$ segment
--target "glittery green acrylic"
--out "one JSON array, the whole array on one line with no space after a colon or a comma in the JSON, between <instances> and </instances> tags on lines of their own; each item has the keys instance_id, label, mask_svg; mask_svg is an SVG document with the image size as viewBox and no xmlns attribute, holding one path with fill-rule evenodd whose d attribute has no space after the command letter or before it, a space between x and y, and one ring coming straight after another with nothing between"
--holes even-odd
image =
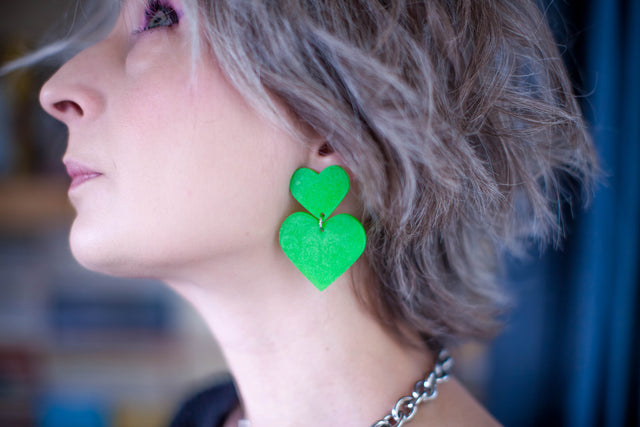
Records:
<instances>
[{"instance_id":1,"label":"glittery green acrylic","mask_svg":"<svg viewBox=\"0 0 640 427\"><path fill-rule=\"evenodd\" d=\"M365 232L359 221L349 214L341 214L330 216L347 194L350 184L348 174L339 166L335 165L325 168L321 173L305 168L298 169L291 178L290 189L293 196L309 213L297 212L286 218L281 227L279 237L281 248L287 256L309 281L321 291L325 289L357 261L364 250L366 242Z\"/></svg>"}]
</instances>

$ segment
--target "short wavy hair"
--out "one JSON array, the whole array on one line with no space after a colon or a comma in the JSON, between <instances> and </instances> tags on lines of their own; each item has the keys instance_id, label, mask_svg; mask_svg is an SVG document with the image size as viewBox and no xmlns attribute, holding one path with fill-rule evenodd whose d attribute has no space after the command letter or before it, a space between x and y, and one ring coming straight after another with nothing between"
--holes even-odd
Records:
<instances>
[{"instance_id":1,"label":"short wavy hair","mask_svg":"<svg viewBox=\"0 0 640 427\"><path fill-rule=\"evenodd\" d=\"M227 77L254 106L305 140L296 123L287 120L278 106L284 105L288 114L322 137L342 158L356 184L368 240L364 254L376 278L364 288L353 288L363 304L398 337L407 340L414 335L446 342L454 339L487 337L497 330L496 316L506 299L495 278L504 252L520 254L527 243L557 241L563 234L561 209L564 202L573 203L578 185L588 195L598 168L594 150L561 57L545 18L532 0L183 0L187 13L193 17L194 50L211 49Z\"/></svg>"},{"instance_id":2,"label":"short wavy hair","mask_svg":"<svg viewBox=\"0 0 640 427\"><path fill-rule=\"evenodd\" d=\"M328 142L343 158L359 188L368 240L365 255L378 280L355 292L383 323L401 336L404 330L445 341L455 337L484 337L496 330L495 314L505 299L495 280L500 257L506 251L520 253L525 242L557 240L562 232L560 205L574 196L567 183L582 183L583 189L590 188L596 165L593 148L569 79L550 30L538 8L531 0L282 0L218 0L206 2L201 14L207 18L203 33L228 76L247 97L268 108L270 96L275 96L300 120Z\"/></svg>"}]
</instances>

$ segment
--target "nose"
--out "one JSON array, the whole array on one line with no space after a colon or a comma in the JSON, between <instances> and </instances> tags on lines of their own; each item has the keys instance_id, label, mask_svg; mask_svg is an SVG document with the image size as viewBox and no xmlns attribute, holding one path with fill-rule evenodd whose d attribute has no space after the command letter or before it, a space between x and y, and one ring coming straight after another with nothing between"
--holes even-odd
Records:
<instances>
[{"instance_id":1,"label":"nose","mask_svg":"<svg viewBox=\"0 0 640 427\"><path fill-rule=\"evenodd\" d=\"M103 111L105 103L103 90L99 89L96 79L95 64L90 61L91 53L85 50L63 65L42 87L39 96L39 100L42 107L47 113L69 126L73 124L94 119Z\"/></svg>"}]
</instances>

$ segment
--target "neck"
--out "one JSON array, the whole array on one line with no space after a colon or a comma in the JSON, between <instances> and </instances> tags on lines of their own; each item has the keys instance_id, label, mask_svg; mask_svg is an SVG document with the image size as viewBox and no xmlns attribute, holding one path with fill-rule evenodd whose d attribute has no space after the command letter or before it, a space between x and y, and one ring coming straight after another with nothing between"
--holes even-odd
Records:
<instances>
[{"instance_id":1,"label":"neck","mask_svg":"<svg viewBox=\"0 0 640 427\"><path fill-rule=\"evenodd\" d=\"M300 420L313 419L315 425L370 425L387 414L399 397L408 394L417 380L432 368L433 358L427 350L419 351L398 342L364 309L353 294L350 281L368 276L363 262L354 266L355 274L345 274L323 292L318 291L287 264L272 260L267 269L251 268L213 269L198 275L197 279L164 280L193 304L203 317L222 349L236 383L244 410L253 427L291 426L300 425Z\"/></svg>"}]
</instances>

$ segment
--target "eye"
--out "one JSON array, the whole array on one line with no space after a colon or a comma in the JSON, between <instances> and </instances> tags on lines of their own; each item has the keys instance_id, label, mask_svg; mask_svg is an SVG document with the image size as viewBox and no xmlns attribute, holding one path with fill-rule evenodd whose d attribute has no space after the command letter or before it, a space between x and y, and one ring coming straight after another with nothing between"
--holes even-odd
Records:
<instances>
[{"instance_id":1,"label":"eye","mask_svg":"<svg viewBox=\"0 0 640 427\"><path fill-rule=\"evenodd\" d=\"M141 32L151 30L158 27L171 27L171 26L179 23L179 16L176 10L165 0L149 0L146 7L144 15L144 25L136 32Z\"/></svg>"}]
</instances>

